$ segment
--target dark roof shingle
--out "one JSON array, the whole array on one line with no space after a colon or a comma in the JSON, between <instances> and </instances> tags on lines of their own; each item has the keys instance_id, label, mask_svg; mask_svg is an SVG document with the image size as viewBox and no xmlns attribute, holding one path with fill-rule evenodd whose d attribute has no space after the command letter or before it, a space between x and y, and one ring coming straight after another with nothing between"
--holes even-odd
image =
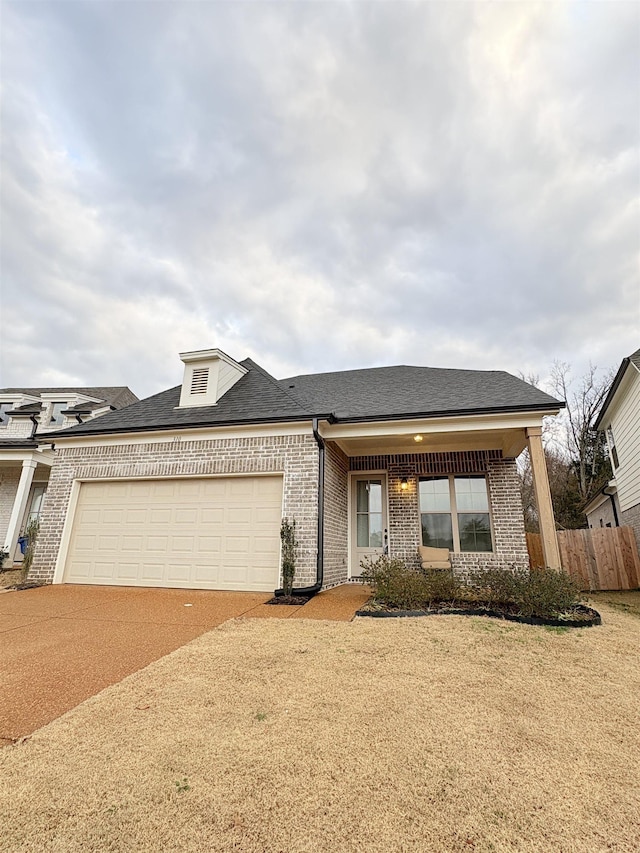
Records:
<instances>
[{"instance_id":1,"label":"dark roof shingle","mask_svg":"<svg viewBox=\"0 0 640 853\"><path fill-rule=\"evenodd\" d=\"M294 393L308 401L312 409L333 412L338 420L366 420L378 418L420 416L441 416L449 414L476 413L520 409L557 408L561 403L542 391L504 371L485 371L403 366L396 366L291 377L280 382Z\"/></svg>"},{"instance_id":2,"label":"dark roof shingle","mask_svg":"<svg viewBox=\"0 0 640 853\"><path fill-rule=\"evenodd\" d=\"M58 432L56 436L106 433L305 420L316 416L348 421L385 419L531 410L539 411L559 408L563 403L508 373L497 371L479 371L400 366L298 376L278 381L249 358L240 363L249 370L214 406L179 408L180 385L86 423Z\"/></svg>"}]
</instances>

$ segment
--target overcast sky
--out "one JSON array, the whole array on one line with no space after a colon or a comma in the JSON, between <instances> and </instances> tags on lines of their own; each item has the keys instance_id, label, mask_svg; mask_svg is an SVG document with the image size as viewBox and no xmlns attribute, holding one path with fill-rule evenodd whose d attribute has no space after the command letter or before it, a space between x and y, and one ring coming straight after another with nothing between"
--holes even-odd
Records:
<instances>
[{"instance_id":1,"label":"overcast sky","mask_svg":"<svg viewBox=\"0 0 640 853\"><path fill-rule=\"evenodd\" d=\"M179 351L219 347L238 360L250 356L276 376L392 364L510 370L545 375L554 358L571 362L578 373L591 362L610 367L640 346L640 7L638 3L170 2L21 2L2 4L2 326L0 385L128 385L142 397L181 382Z\"/></svg>"}]
</instances>

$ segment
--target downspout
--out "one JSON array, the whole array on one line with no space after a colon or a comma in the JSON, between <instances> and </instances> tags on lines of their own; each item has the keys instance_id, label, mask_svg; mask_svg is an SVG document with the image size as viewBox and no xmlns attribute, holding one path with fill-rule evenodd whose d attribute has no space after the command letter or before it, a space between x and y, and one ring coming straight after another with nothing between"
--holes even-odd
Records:
<instances>
[{"instance_id":1,"label":"downspout","mask_svg":"<svg viewBox=\"0 0 640 853\"><path fill-rule=\"evenodd\" d=\"M316 581L313 585L302 588L293 588L292 593L298 596L312 597L320 591L323 583L324 563L324 490L325 468L325 444L318 430L318 418L313 418L312 423L313 434L318 447L319 454L318 459L318 502L317 525L317 546ZM280 597L285 594L283 589L277 589L274 593L274 597Z\"/></svg>"},{"instance_id":2,"label":"downspout","mask_svg":"<svg viewBox=\"0 0 640 853\"><path fill-rule=\"evenodd\" d=\"M32 414L31 416L30 414L30 419L33 425L33 428L30 436L30 440L34 438L39 424L37 418L37 416Z\"/></svg>"}]
</instances>

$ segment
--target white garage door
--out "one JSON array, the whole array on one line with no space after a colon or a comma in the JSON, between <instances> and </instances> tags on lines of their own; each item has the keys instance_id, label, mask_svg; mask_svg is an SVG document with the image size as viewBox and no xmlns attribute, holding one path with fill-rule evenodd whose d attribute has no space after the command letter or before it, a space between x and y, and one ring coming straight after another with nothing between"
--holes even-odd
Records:
<instances>
[{"instance_id":1,"label":"white garage door","mask_svg":"<svg viewBox=\"0 0 640 853\"><path fill-rule=\"evenodd\" d=\"M80 488L63 580L69 583L126 585L233 590L271 591L278 587L282 478L276 476L198 479L177 479L82 483Z\"/></svg>"}]
</instances>

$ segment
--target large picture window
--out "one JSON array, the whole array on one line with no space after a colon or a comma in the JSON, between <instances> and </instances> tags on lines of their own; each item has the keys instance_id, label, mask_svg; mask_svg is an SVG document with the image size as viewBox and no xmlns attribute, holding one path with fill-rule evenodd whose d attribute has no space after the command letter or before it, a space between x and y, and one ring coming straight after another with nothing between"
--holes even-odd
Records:
<instances>
[{"instance_id":1,"label":"large picture window","mask_svg":"<svg viewBox=\"0 0 640 853\"><path fill-rule=\"evenodd\" d=\"M493 550L491 532L488 496L486 480L484 476L449 476L421 478L419 482L419 498L423 546L445 547L452 551L469 552L489 552Z\"/></svg>"}]
</instances>

